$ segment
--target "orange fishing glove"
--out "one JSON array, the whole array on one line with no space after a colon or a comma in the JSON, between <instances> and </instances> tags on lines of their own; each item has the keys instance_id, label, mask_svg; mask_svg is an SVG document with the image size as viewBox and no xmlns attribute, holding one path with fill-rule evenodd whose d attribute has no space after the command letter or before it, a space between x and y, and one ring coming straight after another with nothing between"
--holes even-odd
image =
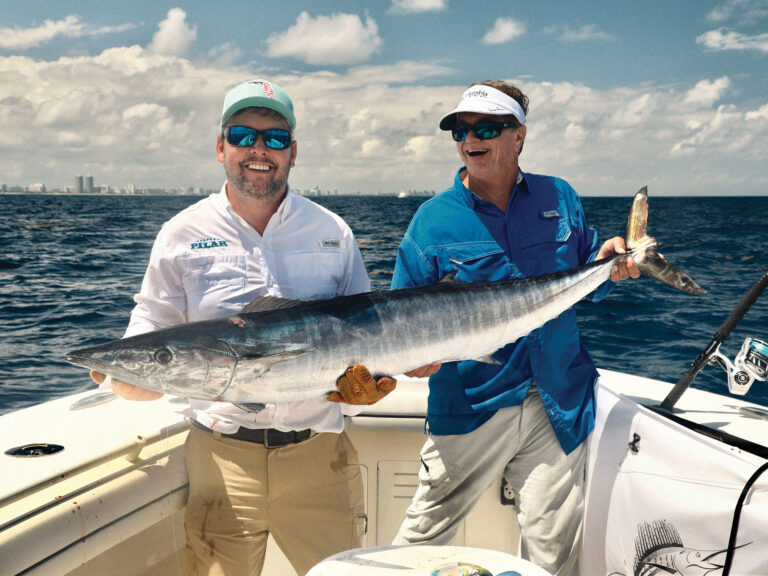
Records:
<instances>
[{"instance_id":1,"label":"orange fishing glove","mask_svg":"<svg viewBox=\"0 0 768 576\"><path fill-rule=\"evenodd\" d=\"M386 376L375 380L366 367L360 364L349 367L344 374L338 378L337 383L338 391L331 393L328 397L329 401L358 405L370 405L379 401L396 387L396 380Z\"/></svg>"}]
</instances>

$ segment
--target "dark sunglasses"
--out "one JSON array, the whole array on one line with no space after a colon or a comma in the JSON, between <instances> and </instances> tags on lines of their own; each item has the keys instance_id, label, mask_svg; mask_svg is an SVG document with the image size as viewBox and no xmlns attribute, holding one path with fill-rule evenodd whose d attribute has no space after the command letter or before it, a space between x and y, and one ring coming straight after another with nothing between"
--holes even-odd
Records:
<instances>
[{"instance_id":1,"label":"dark sunglasses","mask_svg":"<svg viewBox=\"0 0 768 576\"><path fill-rule=\"evenodd\" d=\"M482 122L473 126L463 125L458 125L452 128L452 136L455 141L460 142L464 141L471 130L479 139L484 140L492 139L498 137L504 129L511 128L515 128L519 125L515 122L507 121L509 122Z\"/></svg>"},{"instance_id":2,"label":"dark sunglasses","mask_svg":"<svg viewBox=\"0 0 768 576\"><path fill-rule=\"evenodd\" d=\"M254 145L261 134L265 145L268 149L283 150L289 147L292 142L292 135L288 130L280 129L270 129L262 131L244 126L229 126L224 129L223 134L230 145L241 147L249 147Z\"/></svg>"}]
</instances>

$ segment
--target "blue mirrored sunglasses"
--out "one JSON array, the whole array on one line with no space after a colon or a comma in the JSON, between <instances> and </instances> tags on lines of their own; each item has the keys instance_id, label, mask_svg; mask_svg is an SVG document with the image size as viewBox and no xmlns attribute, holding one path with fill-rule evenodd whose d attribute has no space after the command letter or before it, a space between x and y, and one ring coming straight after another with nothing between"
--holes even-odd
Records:
<instances>
[{"instance_id":1,"label":"blue mirrored sunglasses","mask_svg":"<svg viewBox=\"0 0 768 576\"><path fill-rule=\"evenodd\" d=\"M484 140L492 139L498 137L504 129L515 127L519 124L511 122L485 122L479 123L473 126L463 125L458 125L452 128L452 136L455 141L460 142L464 141L469 132L472 131L479 139Z\"/></svg>"},{"instance_id":2,"label":"blue mirrored sunglasses","mask_svg":"<svg viewBox=\"0 0 768 576\"><path fill-rule=\"evenodd\" d=\"M244 126L229 126L224 129L223 133L228 143L234 146L243 147L249 147L254 145L261 134L265 145L268 149L283 150L289 147L292 142L292 135L288 130L280 129L270 129L262 131Z\"/></svg>"}]
</instances>

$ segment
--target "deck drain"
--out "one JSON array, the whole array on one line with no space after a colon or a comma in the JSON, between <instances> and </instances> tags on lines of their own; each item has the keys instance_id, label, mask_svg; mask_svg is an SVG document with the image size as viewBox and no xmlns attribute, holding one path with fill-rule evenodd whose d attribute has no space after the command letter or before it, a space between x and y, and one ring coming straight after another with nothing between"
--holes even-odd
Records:
<instances>
[{"instance_id":1,"label":"deck drain","mask_svg":"<svg viewBox=\"0 0 768 576\"><path fill-rule=\"evenodd\" d=\"M5 451L6 455L17 457L34 457L45 456L55 454L63 450L63 446L57 444L37 443L35 444L29 444L17 447L15 447Z\"/></svg>"}]
</instances>

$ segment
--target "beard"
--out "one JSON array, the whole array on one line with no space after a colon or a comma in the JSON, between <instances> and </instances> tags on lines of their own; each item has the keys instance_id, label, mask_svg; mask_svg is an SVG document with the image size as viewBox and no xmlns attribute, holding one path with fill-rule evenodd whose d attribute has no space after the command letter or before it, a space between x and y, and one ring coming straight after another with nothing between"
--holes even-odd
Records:
<instances>
[{"instance_id":1,"label":"beard","mask_svg":"<svg viewBox=\"0 0 768 576\"><path fill-rule=\"evenodd\" d=\"M247 174L248 169L239 164L225 162L224 167L228 182L242 195L250 198L263 200L272 199L283 194L286 189L290 167L290 158L288 163L282 168L271 162L266 162L275 169L270 179L266 182L254 182L249 179ZM262 159L258 161L265 164L265 160Z\"/></svg>"}]
</instances>

